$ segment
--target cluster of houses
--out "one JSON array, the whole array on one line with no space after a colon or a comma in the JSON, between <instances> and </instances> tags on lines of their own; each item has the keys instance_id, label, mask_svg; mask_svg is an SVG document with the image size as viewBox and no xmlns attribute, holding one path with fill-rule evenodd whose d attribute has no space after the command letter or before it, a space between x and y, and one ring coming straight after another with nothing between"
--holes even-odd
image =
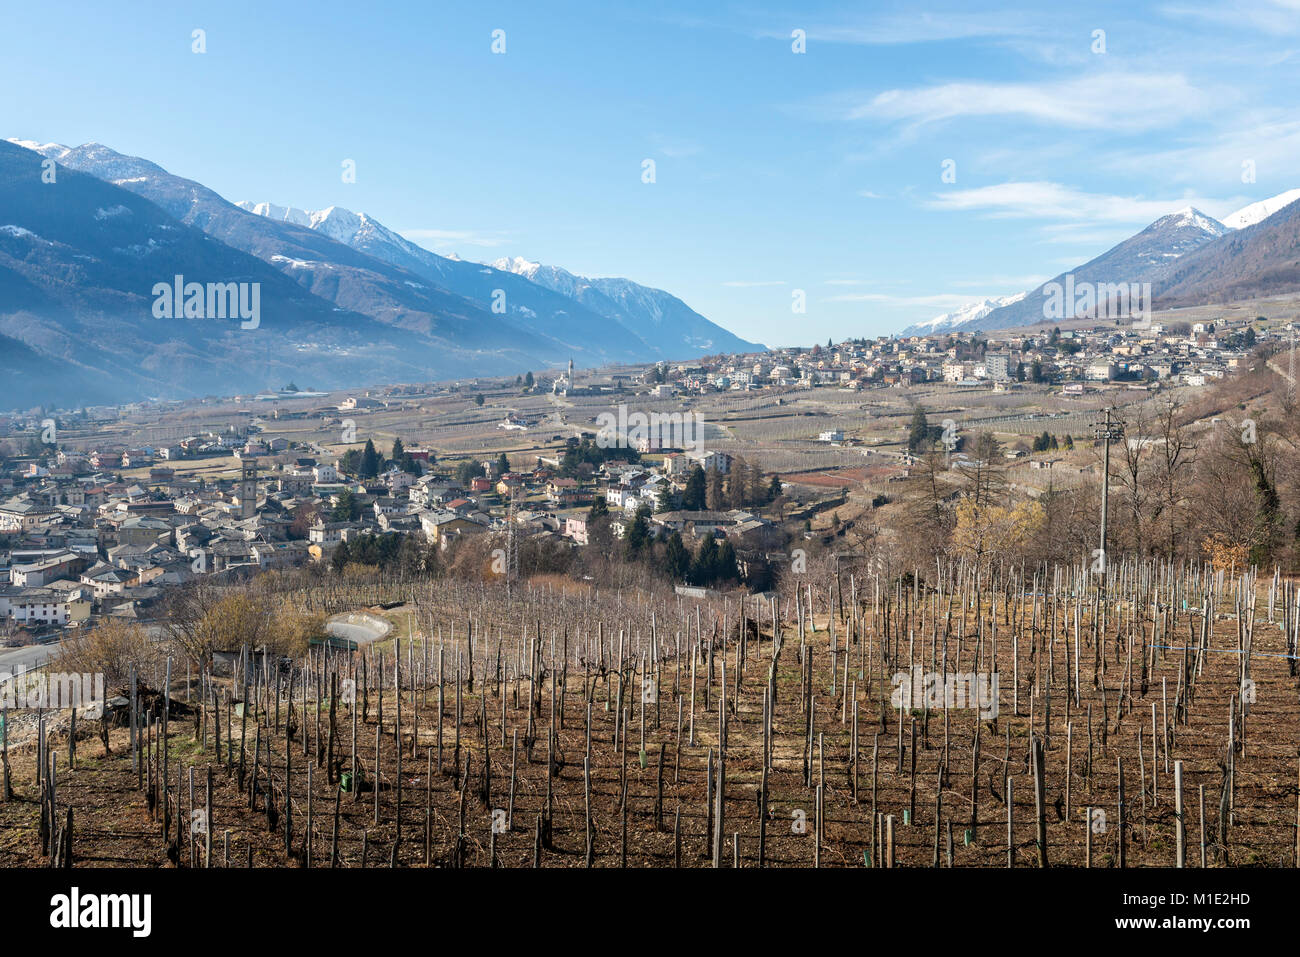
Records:
<instances>
[{"instance_id":1,"label":"cluster of houses","mask_svg":"<svg viewBox=\"0 0 1300 957\"><path fill-rule=\"evenodd\" d=\"M637 451L656 454L653 465L611 459L598 466L567 467L563 453L538 456L530 468L502 472L495 459L458 476L432 466L431 452L408 447L405 461L368 480L344 473L316 447L301 448L256 427L228 428L160 445L80 451L60 447L57 440L18 456L14 467L0 475L0 634L80 625L102 615L146 621L158 614L165 591L195 577L328 560L339 544L370 533L414 534L443 549L459 537L504 532L513 523L516 535L548 537L569 548L593 544L593 504L603 501L612 535L623 536L642 508L649 508L651 536L680 532L692 548L703 536L726 537L741 556L781 547L783 532L755 513L741 509L683 510L683 492L695 466L727 474L732 462L724 452L642 446ZM1051 382L1070 395L1118 383L1130 388L1171 381L1196 386L1224 377L1246 361L1256 343L1291 333L1247 320L1221 319L1211 323L1109 323L1031 335L991 333L890 337L652 366L637 376L616 371L578 379L571 363L566 372L529 387L569 395L620 393L630 387L659 398L680 394L824 386L859 389L937 382L1014 389L1022 382ZM240 475L218 482L191 481L175 468L178 459L232 455L241 465ZM342 416L403 399L403 395L348 397L335 408ZM14 421L0 418L0 433L35 435L37 419L16 430ZM538 423L513 412L500 428L523 431ZM818 438L834 445L844 436L832 428ZM358 506L338 522L344 499Z\"/></svg>"},{"instance_id":2,"label":"cluster of houses","mask_svg":"<svg viewBox=\"0 0 1300 957\"><path fill-rule=\"evenodd\" d=\"M728 471L731 457L717 452L670 452L653 466L616 461L564 471L562 456L538 456L533 468L502 472L498 460L483 461L469 480L429 466L429 452L411 448L406 472L392 464L376 478L363 480L340 471L337 463L283 454L274 467L260 467L250 451L276 442L258 436L224 448L240 453L241 473L225 481L207 482L179 478L171 466L150 466L148 479L123 480L118 473L92 467L90 456L51 452L0 476L0 637L39 636L106 616L146 622L161 615L164 592L202 575L221 575L329 560L339 544L369 534L417 535L443 549L462 536L505 532L513 521L517 536L545 536L574 549L592 543L592 506L603 499L612 535L622 536L642 507L651 509L650 535L684 534L689 546L702 536L728 537L738 548L765 549L780 535L771 523L746 510L682 511L682 496L693 465ZM140 454L157 460L157 449L140 450ZM333 520L346 510L348 521ZM338 508L346 500L356 509Z\"/></svg>"},{"instance_id":3,"label":"cluster of houses","mask_svg":"<svg viewBox=\"0 0 1300 957\"><path fill-rule=\"evenodd\" d=\"M780 349L749 356L724 356L652 369L642 378L656 395L760 390L768 388L830 386L859 389L937 382L1014 389L1019 382L1036 381L1060 384L1065 394L1078 394L1116 382L1142 385L1161 382L1200 386L1229 374L1247 359L1255 343L1290 333L1254 327L1249 319L1221 319L1213 322L1116 324L1111 322L1054 333L1050 327L1035 335L995 333L972 333L890 336L796 349Z\"/></svg>"}]
</instances>

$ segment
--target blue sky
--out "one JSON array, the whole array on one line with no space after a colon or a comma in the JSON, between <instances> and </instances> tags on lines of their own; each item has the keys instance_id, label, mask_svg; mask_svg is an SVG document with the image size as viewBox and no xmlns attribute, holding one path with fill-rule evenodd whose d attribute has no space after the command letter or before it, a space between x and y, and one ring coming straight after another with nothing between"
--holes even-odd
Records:
<instances>
[{"instance_id":1,"label":"blue sky","mask_svg":"<svg viewBox=\"0 0 1300 957\"><path fill-rule=\"evenodd\" d=\"M1215 216L1300 185L1300 116L1296 104L1300 0L1020 5L890 3L704 6L698 3L433 4L426 2L132 2L129 10L74 0L58 5L8 4L0 37L0 135L75 145L95 140L200 181L227 197L311 208L339 205L369 214L434 251L482 261L515 254L592 276L617 275L671 291L708 317L746 337L776 346L891 332L974 299L1017 292L1097 254L1165 213L1189 204ZM343 160L356 160L356 183L340 182ZM206 31L206 54L191 52L194 29ZM492 54L492 31L505 30L505 54ZM795 289L806 292L806 314L790 309ZM791 50L795 29L806 32L806 53ZM655 183L641 182L645 159L655 160Z\"/></svg>"}]
</instances>

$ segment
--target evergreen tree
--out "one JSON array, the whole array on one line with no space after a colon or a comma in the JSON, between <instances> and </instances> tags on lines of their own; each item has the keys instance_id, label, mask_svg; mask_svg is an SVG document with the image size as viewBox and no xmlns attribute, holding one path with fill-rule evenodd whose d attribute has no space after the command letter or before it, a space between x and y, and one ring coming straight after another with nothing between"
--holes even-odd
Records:
<instances>
[{"instance_id":1,"label":"evergreen tree","mask_svg":"<svg viewBox=\"0 0 1300 957\"><path fill-rule=\"evenodd\" d=\"M506 454L507 453L501 452L497 460L497 469L503 475L511 470L510 463Z\"/></svg>"},{"instance_id":2,"label":"evergreen tree","mask_svg":"<svg viewBox=\"0 0 1300 957\"><path fill-rule=\"evenodd\" d=\"M473 480L483 476L482 468L479 463L471 459L467 459L458 464L456 471L456 479L458 484L462 487L468 487Z\"/></svg>"},{"instance_id":3,"label":"evergreen tree","mask_svg":"<svg viewBox=\"0 0 1300 957\"><path fill-rule=\"evenodd\" d=\"M643 506L637 509L634 519L628 526L624 536L626 557L630 559L634 559L640 556L650 541L650 533L648 519L650 512L648 506Z\"/></svg>"},{"instance_id":4,"label":"evergreen tree","mask_svg":"<svg viewBox=\"0 0 1300 957\"><path fill-rule=\"evenodd\" d=\"M684 510L695 511L703 510L705 506L706 490L706 482L703 469L697 464L692 469L687 481L683 495L682 506Z\"/></svg>"},{"instance_id":5,"label":"evergreen tree","mask_svg":"<svg viewBox=\"0 0 1300 957\"><path fill-rule=\"evenodd\" d=\"M362 452L361 458L358 469L358 474L361 479L372 479L378 476L381 461L372 440L368 439Z\"/></svg>"},{"instance_id":6,"label":"evergreen tree","mask_svg":"<svg viewBox=\"0 0 1300 957\"><path fill-rule=\"evenodd\" d=\"M912 417L909 429L908 450L914 453L926 447L930 439L930 430L924 407L917 406Z\"/></svg>"},{"instance_id":7,"label":"evergreen tree","mask_svg":"<svg viewBox=\"0 0 1300 957\"><path fill-rule=\"evenodd\" d=\"M331 521L340 522L356 521L360 516L360 504L350 489L345 489L339 496L337 501L331 512Z\"/></svg>"},{"instance_id":8,"label":"evergreen tree","mask_svg":"<svg viewBox=\"0 0 1300 957\"><path fill-rule=\"evenodd\" d=\"M346 566L349 560L349 550L347 541L340 541L336 547L331 557L331 566L333 570L341 572Z\"/></svg>"},{"instance_id":9,"label":"evergreen tree","mask_svg":"<svg viewBox=\"0 0 1300 957\"><path fill-rule=\"evenodd\" d=\"M658 514L672 510L672 489L670 483L666 482L661 485L657 494L655 510Z\"/></svg>"},{"instance_id":10,"label":"evergreen tree","mask_svg":"<svg viewBox=\"0 0 1300 957\"><path fill-rule=\"evenodd\" d=\"M689 577L690 581L697 585L709 585L715 580L718 561L718 547L715 539L710 533L702 541L692 561Z\"/></svg>"},{"instance_id":11,"label":"evergreen tree","mask_svg":"<svg viewBox=\"0 0 1300 957\"><path fill-rule=\"evenodd\" d=\"M528 371L525 375L524 382L525 387L530 389L535 385L535 380L532 372Z\"/></svg>"},{"instance_id":12,"label":"evergreen tree","mask_svg":"<svg viewBox=\"0 0 1300 957\"><path fill-rule=\"evenodd\" d=\"M338 471L348 475L356 475L359 471L361 459L361 450L357 449L349 449L342 454L339 459L337 465Z\"/></svg>"},{"instance_id":13,"label":"evergreen tree","mask_svg":"<svg viewBox=\"0 0 1300 957\"><path fill-rule=\"evenodd\" d=\"M673 580L685 580L691 571L691 557L682 540L680 533L674 530L667 540L665 551L665 562L667 571Z\"/></svg>"},{"instance_id":14,"label":"evergreen tree","mask_svg":"<svg viewBox=\"0 0 1300 957\"><path fill-rule=\"evenodd\" d=\"M714 580L720 582L730 582L739 581L740 577L735 553L732 543L726 539L718 550L714 575Z\"/></svg>"},{"instance_id":15,"label":"evergreen tree","mask_svg":"<svg viewBox=\"0 0 1300 957\"><path fill-rule=\"evenodd\" d=\"M767 493L767 502L770 503L779 498L782 493L782 486L778 474L773 474Z\"/></svg>"}]
</instances>

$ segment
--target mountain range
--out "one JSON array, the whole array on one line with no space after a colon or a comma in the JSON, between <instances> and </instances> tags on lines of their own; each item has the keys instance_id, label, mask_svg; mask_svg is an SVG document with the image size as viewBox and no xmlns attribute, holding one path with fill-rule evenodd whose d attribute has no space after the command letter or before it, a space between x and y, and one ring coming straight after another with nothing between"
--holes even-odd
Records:
<instances>
[{"instance_id":1,"label":"mountain range","mask_svg":"<svg viewBox=\"0 0 1300 957\"><path fill-rule=\"evenodd\" d=\"M920 335L947 332L1016 328L1046 321L1044 308L1053 284L1092 285L1151 283L1152 306L1162 308L1244 299L1300 289L1300 188L1248 205L1219 221L1190 206L1167 215L1093 259L1031 290L1000 302L989 298L904 329L902 335Z\"/></svg>"},{"instance_id":2,"label":"mountain range","mask_svg":"<svg viewBox=\"0 0 1300 957\"><path fill-rule=\"evenodd\" d=\"M236 205L260 216L307 226L355 249L416 274L468 298L490 304L498 289L507 315L513 322L539 331L563 328L571 340L569 348L580 351L594 343L606 343L613 360L628 361L698 355L710 352L749 352L764 348L733 335L697 313L671 294L623 279L584 279L557 267L545 267L519 259L503 259L487 264L441 256L417 245L368 216L337 207L316 211L243 201ZM593 287L608 290L604 295L591 295ZM555 281L556 276L567 277L567 281Z\"/></svg>"},{"instance_id":3,"label":"mountain range","mask_svg":"<svg viewBox=\"0 0 1300 957\"><path fill-rule=\"evenodd\" d=\"M617 319L511 271L430 253L370 218L335 206L315 214L284 207L232 203L200 183L170 173L156 164L92 143L73 148L15 140L0 143L0 332L0 372L7 374L3 405L124 401L149 396L176 398L262 389L291 380L336 389L385 382L509 374L565 365L571 357L581 366L689 358L709 352L762 349L728 333L667 294L618 279L639 293ZM178 275L189 281L259 283L263 319L255 330L233 323L153 318L150 290ZM692 321L667 326L652 305L663 299L679 304Z\"/></svg>"}]
</instances>

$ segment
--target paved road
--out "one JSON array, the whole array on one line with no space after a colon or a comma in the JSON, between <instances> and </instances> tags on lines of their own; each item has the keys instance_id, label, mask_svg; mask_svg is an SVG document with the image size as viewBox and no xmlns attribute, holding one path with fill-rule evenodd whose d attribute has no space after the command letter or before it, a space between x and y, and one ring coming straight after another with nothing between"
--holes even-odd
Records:
<instances>
[{"instance_id":1,"label":"paved road","mask_svg":"<svg viewBox=\"0 0 1300 957\"><path fill-rule=\"evenodd\" d=\"M376 616L363 613L348 613L331 618L326 624L326 630L332 635L348 642L355 647L360 647L385 638L391 630L391 623Z\"/></svg>"},{"instance_id":2,"label":"paved road","mask_svg":"<svg viewBox=\"0 0 1300 957\"><path fill-rule=\"evenodd\" d=\"M25 646L18 648L0 650L0 681L5 677L26 670L31 670L38 667L57 654L61 643L55 642L50 644Z\"/></svg>"},{"instance_id":3,"label":"paved road","mask_svg":"<svg viewBox=\"0 0 1300 957\"><path fill-rule=\"evenodd\" d=\"M351 613L337 616L326 623L326 628L330 633L359 647L385 638L391 630L391 624L375 616L362 613ZM62 642L52 642L9 649L0 649L0 683L5 677L24 671L29 671L39 667L58 654ZM156 639L161 637L163 630L160 626L149 626L149 632Z\"/></svg>"}]
</instances>

